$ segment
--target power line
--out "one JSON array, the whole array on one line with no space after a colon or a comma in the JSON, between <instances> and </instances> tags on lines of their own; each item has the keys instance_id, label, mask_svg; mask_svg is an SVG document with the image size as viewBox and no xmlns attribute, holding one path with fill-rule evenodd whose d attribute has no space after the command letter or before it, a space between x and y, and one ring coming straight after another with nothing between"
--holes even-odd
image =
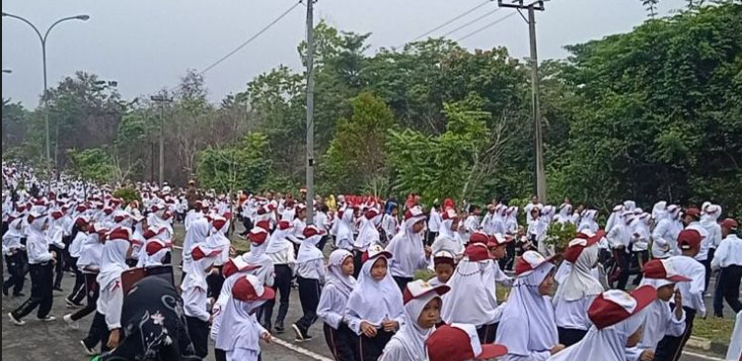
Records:
<instances>
[{"instance_id":1,"label":"power line","mask_svg":"<svg viewBox=\"0 0 742 361\"><path fill-rule=\"evenodd\" d=\"M500 23L517 14L517 13L513 12L493 22L488 24L483 27L476 30L456 40L456 42L460 42L483 31L492 27Z\"/></svg>"},{"instance_id":2,"label":"power line","mask_svg":"<svg viewBox=\"0 0 742 361\"><path fill-rule=\"evenodd\" d=\"M236 54L271 28L290 13L297 7L302 4L302 1L299 1L257 33L233 50L209 66L199 73L199 75L203 75L211 70L215 68Z\"/></svg>"},{"instance_id":3,"label":"power line","mask_svg":"<svg viewBox=\"0 0 742 361\"><path fill-rule=\"evenodd\" d=\"M442 35L443 38L447 37L450 35L470 26L491 15L499 11L500 9L501 8L497 8L480 16L467 23L464 24Z\"/></svg>"},{"instance_id":4,"label":"power line","mask_svg":"<svg viewBox=\"0 0 742 361\"><path fill-rule=\"evenodd\" d=\"M446 22L435 28L430 30L423 34L415 38L413 41L419 40L443 28L464 17L468 15L491 2L491 0L487 0L482 3L472 8L461 14Z\"/></svg>"}]
</instances>

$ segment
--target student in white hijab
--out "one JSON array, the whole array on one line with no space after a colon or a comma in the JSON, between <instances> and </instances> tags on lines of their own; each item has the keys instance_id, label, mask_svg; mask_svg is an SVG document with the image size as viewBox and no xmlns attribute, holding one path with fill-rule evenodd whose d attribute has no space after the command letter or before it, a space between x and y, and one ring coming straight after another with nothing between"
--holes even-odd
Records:
<instances>
[{"instance_id":1,"label":"student in white hijab","mask_svg":"<svg viewBox=\"0 0 742 361\"><path fill-rule=\"evenodd\" d=\"M368 258L364 263L356 286L349 296L348 303L345 310L345 318L350 329L360 336L359 341L357 360L377 360L390 340L404 322L404 306L401 292L388 269L388 260L393 256L379 247L375 246L369 249Z\"/></svg>"},{"instance_id":2,"label":"student in white hijab","mask_svg":"<svg viewBox=\"0 0 742 361\"><path fill-rule=\"evenodd\" d=\"M357 342L357 337L344 320L344 315L349 296L356 284L356 280L353 276L354 272L354 262L353 255L346 250L338 249L330 255L327 267L327 280L322 292L317 311L317 315L324 320L324 329L325 339L333 356L336 361L355 361Z\"/></svg>"},{"instance_id":3,"label":"student in white hijab","mask_svg":"<svg viewBox=\"0 0 742 361\"><path fill-rule=\"evenodd\" d=\"M459 218L454 209L449 209L442 213L442 223L439 230L439 234L431 246L432 254L436 254L442 251L446 251L457 256L463 255L464 249L464 244L458 231L459 223Z\"/></svg>"},{"instance_id":4,"label":"student in white hijab","mask_svg":"<svg viewBox=\"0 0 742 361\"><path fill-rule=\"evenodd\" d=\"M644 266L644 278L641 286L652 286L657 292L658 298L646 308L647 321L641 340L637 347L627 350L629 360L634 359L654 359L656 349L660 341L666 336L680 337L685 331L685 313L682 307L682 295L675 290L676 283L689 282L691 280L678 274L672 260L651 260ZM673 310L669 302L674 298L675 305L681 305Z\"/></svg>"},{"instance_id":5,"label":"student in white hijab","mask_svg":"<svg viewBox=\"0 0 742 361\"><path fill-rule=\"evenodd\" d=\"M344 249L348 251L353 251L354 241L353 222L354 212L355 210L351 207L347 207L337 212L338 219L335 222L335 228L334 232L335 236L335 246L340 249Z\"/></svg>"},{"instance_id":6,"label":"student in white hijab","mask_svg":"<svg viewBox=\"0 0 742 361\"><path fill-rule=\"evenodd\" d=\"M594 233L599 230L599 226L596 220L597 219L598 211L596 210L587 210L583 212L582 217L580 221L577 229L578 233L583 231L588 230Z\"/></svg>"},{"instance_id":7,"label":"student in white hijab","mask_svg":"<svg viewBox=\"0 0 742 361\"><path fill-rule=\"evenodd\" d=\"M204 244L199 244L194 246L191 253L193 260L190 270L183 282L181 286L182 296L184 303L184 310L187 322L189 334L195 348L195 353L200 357L205 358L208 354L208 340L209 332L208 328L211 315L208 311L208 284L206 279L218 257L221 255L221 250L217 248L209 248Z\"/></svg>"},{"instance_id":8,"label":"student in white hijab","mask_svg":"<svg viewBox=\"0 0 742 361\"><path fill-rule=\"evenodd\" d=\"M395 256L390 261L389 267L390 272L401 292L405 288L407 284L413 280L415 272L428 267L432 250L424 245L423 234L425 225L426 217L422 210L418 205L405 212L405 220L402 231L394 237L387 248L388 252Z\"/></svg>"},{"instance_id":9,"label":"student in white hijab","mask_svg":"<svg viewBox=\"0 0 742 361\"><path fill-rule=\"evenodd\" d=\"M291 221L285 219L278 222L276 231L271 236L266 249L266 255L271 258L274 268L274 291L281 294L279 310L276 320L275 329L277 333L282 334L285 330L284 324L289 308L291 289L291 283L294 276L294 271L296 264L296 259L294 245L288 238L289 234L293 234L293 225ZM272 325L273 315L273 310L275 306L276 300L274 299L266 302L263 312L263 318L267 326Z\"/></svg>"},{"instance_id":10,"label":"student in white hijab","mask_svg":"<svg viewBox=\"0 0 742 361\"><path fill-rule=\"evenodd\" d=\"M192 262L191 255L190 253L195 245L205 242L209 235L210 227L210 222L205 217L201 217L191 220L189 229L186 233L183 245L183 272L187 273Z\"/></svg>"},{"instance_id":11,"label":"student in white hijab","mask_svg":"<svg viewBox=\"0 0 742 361\"><path fill-rule=\"evenodd\" d=\"M422 360L427 360L426 347L426 342L432 334L439 319L443 301L441 297L451 290L445 285L434 287L419 280L408 284L403 296L405 307L405 323L400 330L387 345L379 361Z\"/></svg>"},{"instance_id":12,"label":"student in white hijab","mask_svg":"<svg viewBox=\"0 0 742 361\"><path fill-rule=\"evenodd\" d=\"M172 245L155 238L154 238L147 241L146 247L142 250L144 254L140 254L138 263L138 267L155 267L164 265L168 255L172 252Z\"/></svg>"},{"instance_id":13,"label":"student in white hijab","mask_svg":"<svg viewBox=\"0 0 742 361\"><path fill-rule=\"evenodd\" d=\"M304 240L303 240L297 256L297 280L302 308L303 310L303 316L292 327L296 335L297 342L304 342L313 340L308 331L317 319L317 310L321 295L321 284L325 283L326 271L324 263L324 253L317 247L326 233L325 229L320 229L312 225L306 227L303 232Z\"/></svg>"},{"instance_id":14,"label":"student in white hijab","mask_svg":"<svg viewBox=\"0 0 742 361\"><path fill-rule=\"evenodd\" d=\"M100 325L98 329L102 331L100 340L103 352L116 348L121 338L121 314L124 296L121 280L122 273L128 269L126 262L131 252L130 233L128 229L119 228L112 231L108 236L103 248L101 263L101 271L97 278L100 289L100 293L97 303L97 313L93 324Z\"/></svg>"},{"instance_id":15,"label":"student in white hijab","mask_svg":"<svg viewBox=\"0 0 742 361\"><path fill-rule=\"evenodd\" d=\"M365 212L363 216L365 219L356 238L353 249L356 254L362 254L366 252L371 245L380 244L380 233L378 230L381 220L380 211L375 208L371 208ZM359 268L360 264L358 264Z\"/></svg>"},{"instance_id":16,"label":"student in white hijab","mask_svg":"<svg viewBox=\"0 0 742 361\"><path fill-rule=\"evenodd\" d=\"M549 295L553 286L553 280L554 266L549 259L534 251L528 251L515 263L516 279L507 303L504 308L497 335L496 343L506 345L508 349L508 354L503 360L508 361L542 361L563 350L564 346L558 343L558 334L553 307Z\"/></svg>"},{"instance_id":17,"label":"student in white hijab","mask_svg":"<svg viewBox=\"0 0 742 361\"><path fill-rule=\"evenodd\" d=\"M592 271L598 263L598 241L604 237L604 232L600 232L591 237L581 234L574 240L570 242L568 247L564 254L564 259L572 265L570 272L565 281L561 282L554 298L556 321L559 334L559 342L567 347L572 346L583 339L592 325L587 316L587 311L592 303L605 290L600 282L593 276Z\"/></svg>"},{"instance_id":18,"label":"student in white hijab","mask_svg":"<svg viewBox=\"0 0 742 361\"><path fill-rule=\"evenodd\" d=\"M210 332L211 339L215 342L217 341L220 331L225 308L232 297L232 290L237 281L248 275L252 275L256 277L254 273L261 268L260 266L248 264L242 257L235 257L226 263L222 271L225 281L220 294L214 303L211 311L212 317L211 334ZM218 349L216 354L219 354Z\"/></svg>"},{"instance_id":19,"label":"student in white hijab","mask_svg":"<svg viewBox=\"0 0 742 361\"><path fill-rule=\"evenodd\" d=\"M641 338L646 319L646 307L652 303L657 297L656 290L650 286L644 286L630 293L618 290L610 290L599 296L591 305L588 316L594 324L584 339L579 343L549 358L550 361L594 360L609 361L627 361L626 349L636 346Z\"/></svg>"},{"instance_id":20,"label":"student in white hijab","mask_svg":"<svg viewBox=\"0 0 742 361\"><path fill-rule=\"evenodd\" d=\"M247 275L237 280L231 290L232 296L225 307L222 326L216 342L216 361L256 361L260 359L261 349L260 340L270 343L272 339L270 333L261 326L254 315L264 302L274 298L275 294L273 290L263 286L255 276Z\"/></svg>"},{"instance_id":21,"label":"student in white hijab","mask_svg":"<svg viewBox=\"0 0 742 361\"><path fill-rule=\"evenodd\" d=\"M615 225L620 222L621 216L624 213L625 209L623 205L617 205L613 208L613 212L610 215L607 221L605 229L606 233L610 233Z\"/></svg>"},{"instance_id":22,"label":"student in white hijab","mask_svg":"<svg viewBox=\"0 0 742 361\"><path fill-rule=\"evenodd\" d=\"M680 254L676 241L679 234L683 227L677 222L681 209L676 205L671 205L666 207L665 211L662 211L662 202L656 206L653 212L655 215L655 227L652 233L652 241L653 239L652 252L653 258L658 259L663 259Z\"/></svg>"},{"instance_id":23,"label":"student in white hijab","mask_svg":"<svg viewBox=\"0 0 742 361\"><path fill-rule=\"evenodd\" d=\"M480 345L475 326L465 324L441 325L429 338L427 344L427 356L429 361L461 361L484 360L491 360L496 359L507 354L507 347L500 345L489 344L485 345Z\"/></svg>"}]
</instances>

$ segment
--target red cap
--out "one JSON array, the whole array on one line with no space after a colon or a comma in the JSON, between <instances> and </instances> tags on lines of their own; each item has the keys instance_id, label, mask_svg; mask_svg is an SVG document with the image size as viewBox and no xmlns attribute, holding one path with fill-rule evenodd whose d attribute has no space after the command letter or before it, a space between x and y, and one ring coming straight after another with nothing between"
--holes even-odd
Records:
<instances>
[{"instance_id":1,"label":"red cap","mask_svg":"<svg viewBox=\"0 0 742 361\"><path fill-rule=\"evenodd\" d=\"M60 211L56 211L51 213L51 217L55 220L58 220L64 217L64 213Z\"/></svg>"},{"instance_id":2,"label":"red cap","mask_svg":"<svg viewBox=\"0 0 742 361\"><path fill-rule=\"evenodd\" d=\"M515 272L517 277L521 277L526 276L530 274L536 269L546 264L550 263L556 257L554 256L547 258L535 251L528 251L523 254L523 256L517 260L515 267Z\"/></svg>"},{"instance_id":3,"label":"red cap","mask_svg":"<svg viewBox=\"0 0 742 361\"><path fill-rule=\"evenodd\" d=\"M442 218L444 221L449 220L453 220L457 219L457 214L455 210L451 208L447 208L446 211L443 212Z\"/></svg>"},{"instance_id":4,"label":"red cap","mask_svg":"<svg viewBox=\"0 0 742 361\"><path fill-rule=\"evenodd\" d=\"M432 293L437 293L438 296L442 296L450 291L450 287L446 285L441 285L434 287L427 283L421 280L419 280L409 283L408 283L403 294L403 301L406 306L410 301L420 298Z\"/></svg>"},{"instance_id":5,"label":"red cap","mask_svg":"<svg viewBox=\"0 0 742 361\"><path fill-rule=\"evenodd\" d=\"M469 245L470 244L482 244L487 245L489 242L489 237L484 233L480 231L475 231L470 237Z\"/></svg>"},{"instance_id":6,"label":"red cap","mask_svg":"<svg viewBox=\"0 0 742 361\"><path fill-rule=\"evenodd\" d=\"M455 266L455 257L451 252L445 251L440 251L434 255L434 265L443 264L449 264L453 266Z\"/></svg>"},{"instance_id":7,"label":"red cap","mask_svg":"<svg viewBox=\"0 0 742 361\"><path fill-rule=\"evenodd\" d=\"M250 302L271 300L275 298L275 293L271 288L265 287L254 275L247 275L247 276L240 278L235 284L232 289L232 293L234 298L242 302Z\"/></svg>"},{"instance_id":8,"label":"red cap","mask_svg":"<svg viewBox=\"0 0 742 361\"><path fill-rule=\"evenodd\" d=\"M373 208L372 208L367 211L366 211L364 215L366 219L371 220L378 216L379 215L379 211L377 209Z\"/></svg>"},{"instance_id":9,"label":"red cap","mask_svg":"<svg viewBox=\"0 0 742 361\"><path fill-rule=\"evenodd\" d=\"M228 278L233 275L239 272L244 272L251 271L262 267L259 265L252 265L248 263L241 257L236 257L238 258L230 259L224 266L222 272L224 278Z\"/></svg>"},{"instance_id":10,"label":"red cap","mask_svg":"<svg viewBox=\"0 0 742 361\"><path fill-rule=\"evenodd\" d=\"M603 293L593 302L588 311L589 318L598 329L603 329L617 324L627 319L641 311L657 299L657 292L652 286L646 285L631 292L630 294L620 290L610 290Z\"/></svg>"},{"instance_id":11,"label":"red cap","mask_svg":"<svg viewBox=\"0 0 742 361\"><path fill-rule=\"evenodd\" d=\"M227 224L227 220L223 218L217 218L219 219L215 219L212 221L212 225L215 229L220 230Z\"/></svg>"},{"instance_id":12,"label":"red cap","mask_svg":"<svg viewBox=\"0 0 742 361\"><path fill-rule=\"evenodd\" d=\"M131 235L129 230L124 228L116 228L108 234L108 239L111 240L121 240L130 241Z\"/></svg>"},{"instance_id":13,"label":"red cap","mask_svg":"<svg viewBox=\"0 0 742 361\"><path fill-rule=\"evenodd\" d=\"M320 229L313 225L310 225L305 228L303 232L303 236L308 239L309 238L320 235L322 236L326 235L326 231Z\"/></svg>"},{"instance_id":14,"label":"red cap","mask_svg":"<svg viewBox=\"0 0 742 361\"><path fill-rule=\"evenodd\" d=\"M458 361L481 360L488 360L497 358L505 355L509 352L505 346L492 344L481 345L477 334L476 327L472 325L463 325L457 324L452 326L446 325L439 328L431 335L426 343L430 361Z\"/></svg>"},{"instance_id":15,"label":"red cap","mask_svg":"<svg viewBox=\"0 0 742 361\"><path fill-rule=\"evenodd\" d=\"M598 243L605 235L605 231L599 230L595 235L591 236L581 233L577 235L577 238L570 242L567 249L563 255L564 259L572 263L576 263L583 250L592 246Z\"/></svg>"},{"instance_id":16,"label":"red cap","mask_svg":"<svg viewBox=\"0 0 742 361\"><path fill-rule=\"evenodd\" d=\"M465 254L470 262L480 262L492 259L488 249L485 245L477 243L475 244L470 244L466 249Z\"/></svg>"},{"instance_id":17,"label":"red cap","mask_svg":"<svg viewBox=\"0 0 742 361\"><path fill-rule=\"evenodd\" d=\"M259 227L255 227L254 229L250 231L248 237L251 243L256 245L259 246L264 244L268 238L268 233L269 232L264 229Z\"/></svg>"},{"instance_id":18,"label":"red cap","mask_svg":"<svg viewBox=\"0 0 742 361\"><path fill-rule=\"evenodd\" d=\"M278 222L278 228L279 230L284 231L289 229L293 227L293 224L290 222L286 220L282 220Z\"/></svg>"},{"instance_id":19,"label":"red cap","mask_svg":"<svg viewBox=\"0 0 742 361\"><path fill-rule=\"evenodd\" d=\"M701 212L699 209L695 208L690 208L685 211L685 215L687 216L691 216L695 218L699 218L701 216Z\"/></svg>"},{"instance_id":20,"label":"red cap","mask_svg":"<svg viewBox=\"0 0 742 361\"><path fill-rule=\"evenodd\" d=\"M731 230L736 230L738 227L738 223L736 220L729 218L721 222L721 227Z\"/></svg>"},{"instance_id":21,"label":"red cap","mask_svg":"<svg viewBox=\"0 0 742 361\"><path fill-rule=\"evenodd\" d=\"M514 238L510 236L505 236L501 234L497 233L490 237L489 238L487 246L490 247L498 247L504 245L505 245L514 241Z\"/></svg>"},{"instance_id":22,"label":"red cap","mask_svg":"<svg viewBox=\"0 0 742 361\"><path fill-rule=\"evenodd\" d=\"M681 250L688 250L695 249L699 248L703 239L701 235L698 230L692 229L688 229L681 231L678 237L678 244Z\"/></svg>"},{"instance_id":23,"label":"red cap","mask_svg":"<svg viewBox=\"0 0 742 361\"><path fill-rule=\"evenodd\" d=\"M170 248L166 243L159 240L153 240L148 242L145 249L147 254L150 256L153 256L164 249Z\"/></svg>"},{"instance_id":24,"label":"red cap","mask_svg":"<svg viewBox=\"0 0 742 361\"><path fill-rule=\"evenodd\" d=\"M384 248L377 244L378 245L372 245L362 256L362 263L365 263L370 260L374 260L378 258L382 257L388 260L394 256L389 252L384 249Z\"/></svg>"},{"instance_id":25,"label":"red cap","mask_svg":"<svg viewBox=\"0 0 742 361\"><path fill-rule=\"evenodd\" d=\"M199 261L205 258L210 258L215 257L223 252L220 250L213 250L204 248L202 247L204 246L200 245L194 248L191 254L194 261Z\"/></svg>"},{"instance_id":26,"label":"red cap","mask_svg":"<svg viewBox=\"0 0 742 361\"><path fill-rule=\"evenodd\" d=\"M75 220L75 225L79 228L84 226L88 223L87 222L84 218L80 217L81 218L77 218L76 222Z\"/></svg>"},{"instance_id":27,"label":"red cap","mask_svg":"<svg viewBox=\"0 0 742 361\"><path fill-rule=\"evenodd\" d=\"M657 259L650 261L644 265L644 277L650 279L665 279L675 283L682 282L689 282L692 280L683 276L678 273L670 260L661 260Z\"/></svg>"},{"instance_id":28,"label":"red cap","mask_svg":"<svg viewBox=\"0 0 742 361\"><path fill-rule=\"evenodd\" d=\"M256 223L256 228L260 228L266 231L270 232L271 229L271 225L269 220L262 220Z\"/></svg>"},{"instance_id":29,"label":"red cap","mask_svg":"<svg viewBox=\"0 0 742 361\"><path fill-rule=\"evenodd\" d=\"M421 208L418 205L407 210L404 217L406 221L412 218L420 218L420 220L424 220L425 215Z\"/></svg>"}]
</instances>

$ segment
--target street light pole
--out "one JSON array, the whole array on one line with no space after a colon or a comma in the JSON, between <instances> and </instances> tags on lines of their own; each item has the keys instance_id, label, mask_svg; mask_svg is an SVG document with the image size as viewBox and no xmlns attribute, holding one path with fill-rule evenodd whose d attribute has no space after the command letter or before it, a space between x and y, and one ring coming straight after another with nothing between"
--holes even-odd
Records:
<instances>
[{"instance_id":1,"label":"street light pole","mask_svg":"<svg viewBox=\"0 0 742 361\"><path fill-rule=\"evenodd\" d=\"M314 225L314 198L315 194L314 183L314 168L315 164L314 155L314 60L314 19L313 12L315 0L307 0L307 21L306 25L307 29L307 57L306 61L307 71L307 81L306 94L307 98L306 119L307 132L306 139L307 164L306 177L307 195L306 199L307 221L307 225Z\"/></svg>"},{"instance_id":2,"label":"street light pole","mask_svg":"<svg viewBox=\"0 0 742 361\"><path fill-rule=\"evenodd\" d=\"M80 15L62 18L58 20L50 26L44 34L30 21L20 16L15 15L3 12L2 17L15 19L23 22L30 26L36 33L40 41L42 48L43 77L44 89L42 97L42 101L44 105L45 111L46 152L47 170L47 193L51 192L52 172L50 137L50 131L48 105L48 82L47 59L47 41L52 30L58 25L64 22L77 20L78 21L88 21L91 17L87 15Z\"/></svg>"},{"instance_id":3,"label":"street light pole","mask_svg":"<svg viewBox=\"0 0 742 361\"><path fill-rule=\"evenodd\" d=\"M165 180L164 175L164 114L162 106L160 106L159 148L159 178L160 188L164 185ZM159 104L168 103L168 104L173 102L173 99L169 98L164 95L159 96L152 96L150 99L154 102Z\"/></svg>"}]
</instances>

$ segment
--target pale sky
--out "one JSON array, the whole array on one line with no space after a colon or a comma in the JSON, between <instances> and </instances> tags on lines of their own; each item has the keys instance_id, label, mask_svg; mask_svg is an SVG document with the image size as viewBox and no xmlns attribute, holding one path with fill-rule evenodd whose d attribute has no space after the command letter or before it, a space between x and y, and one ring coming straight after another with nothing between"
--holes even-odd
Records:
<instances>
[{"instance_id":1,"label":"pale sky","mask_svg":"<svg viewBox=\"0 0 742 361\"><path fill-rule=\"evenodd\" d=\"M48 44L49 80L51 87L65 76L81 70L97 74L103 79L119 81L119 90L126 99L153 93L162 88L175 86L188 68L203 69L235 48L294 4L292 0L2 0L3 11L28 18L44 31L55 19L80 14L90 14L91 21L65 23L54 29ZM403 44L483 2L479 0L318 0L316 15L342 30L373 34L369 41L373 52L380 47L391 47ZM647 18L640 0L554 0L547 3L547 10L537 15L540 59L561 58L567 55L562 46L600 38L615 33L628 32ZM305 35L305 7L301 5L260 38L206 75L211 100L217 101L227 94L244 90L248 80L282 63L297 70L301 65L295 48ZM40 43L31 28L15 19L2 18L2 67L13 71L13 75L2 75L3 95L34 108L43 89ZM527 24L518 15L461 42L470 49L506 46L517 58L527 57L529 49ZM504 9L448 37L455 40L514 11ZM496 1L432 35L438 36L497 7ZM684 0L661 0L660 14L665 14L683 5Z\"/></svg>"}]
</instances>

